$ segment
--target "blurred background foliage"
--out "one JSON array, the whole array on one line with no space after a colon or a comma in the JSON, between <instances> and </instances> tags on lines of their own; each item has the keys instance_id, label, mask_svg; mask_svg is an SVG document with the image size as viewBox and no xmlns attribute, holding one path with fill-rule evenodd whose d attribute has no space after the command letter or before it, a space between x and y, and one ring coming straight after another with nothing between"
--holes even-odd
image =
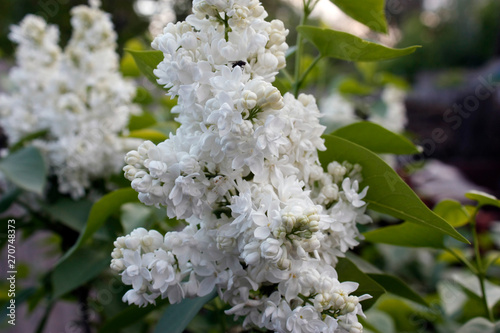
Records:
<instances>
[{"instance_id":1,"label":"blurred background foliage","mask_svg":"<svg viewBox=\"0 0 500 333\"><path fill-rule=\"evenodd\" d=\"M393 72L411 77L422 70L435 69L442 69L458 67L474 67L482 65L494 57L500 57L500 2L495 0L469 1L471 0L437 1L429 0L425 1L407 1L413 5L392 20L401 30L401 39L398 46L404 46L418 44L423 46L416 57L403 57L389 62L385 65Z\"/></svg>"}]
</instances>

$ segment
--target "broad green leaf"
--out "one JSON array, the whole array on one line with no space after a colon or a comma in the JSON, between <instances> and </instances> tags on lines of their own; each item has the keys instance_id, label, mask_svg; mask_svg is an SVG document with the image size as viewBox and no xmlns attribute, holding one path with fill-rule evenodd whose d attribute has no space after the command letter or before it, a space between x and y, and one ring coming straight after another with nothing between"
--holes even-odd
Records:
<instances>
[{"instance_id":1,"label":"broad green leaf","mask_svg":"<svg viewBox=\"0 0 500 333\"><path fill-rule=\"evenodd\" d=\"M347 161L361 165L363 178L362 187L369 186L369 190L364 200L368 203L371 209L411 222L421 225L433 228L440 232L445 233L465 243L469 243L466 239L444 220L435 214L424 204L407 184L398 176L396 172L374 153L359 145L339 137L332 135L324 135L327 150L319 152L319 157L322 164L325 168L331 161Z\"/></svg>"},{"instance_id":2,"label":"broad green leaf","mask_svg":"<svg viewBox=\"0 0 500 333\"><path fill-rule=\"evenodd\" d=\"M105 223L109 216L116 212L122 205L128 202L138 202L138 195L136 191L131 188L127 188L123 189L119 189L104 196L93 205L84 231L78 241L79 245L90 239L95 232Z\"/></svg>"},{"instance_id":3,"label":"broad green leaf","mask_svg":"<svg viewBox=\"0 0 500 333\"><path fill-rule=\"evenodd\" d=\"M361 1L345 0L329 0L337 6L345 13L357 21L367 26L372 30L379 32L387 33L387 24L385 16L385 0L365 0Z\"/></svg>"},{"instance_id":4,"label":"broad green leaf","mask_svg":"<svg viewBox=\"0 0 500 333\"><path fill-rule=\"evenodd\" d=\"M142 74L138 67L132 55L128 53L125 53L120 61L120 72L126 77L138 77Z\"/></svg>"},{"instance_id":5,"label":"broad green leaf","mask_svg":"<svg viewBox=\"0 0 500 333\"><path fill-rule=\"evenodd\" d=\"M142 129L131 131L128 136L129 137L138 138L146 140L149 140L156 144L157 144L166 140L167 136L163 133L157 130L152 129L148 128L149 129Z\"/></svg>"},{"instance_id":6,"label":"broad green leaf","mask_svg":"<svg viewBox=\"0 0 500 333\"><path fill-rule=\"evenodd\" d=\"M374 309L372 309L366 313L366 319L361 317L358 319L364 319L359 321L363 326L363 332L382 333L396 333L395 326L394 322L390 316L384 312Z\"/></svg>"},{"instance_id":7,"label":"broad green leaf","mask_svg":"<svg viewBox=\"0 0 500 333\"><path fill-rule=\"evenodd\" d=\"M92 237L95 232L101 228L106 221L113 213L117 212L122 205L128 202L138 202L138 193L131 188L125 188L116 190L104 196L92 206L85 228L80 235L76 243L65 254L59 261L56 268L70 258L76 250Z\"/></svg>"},{"instance_id":8,"label":"broad green leaf","mask_svg":"<svg viewBox=\"0 0 500 333\"><path fill-rule=\"evenodd\" d=\"M370 277L385 289L386 291L398 296L402 297L427 307L429 306L426 301L403 281L398 277L387 274L369 273L368 276Z\"/></svg>"},{"instance_id":9,"label":"broad green leaf","mask_svg":"<svg viewBox=\"0 0 500 333\"><path fill-rule=\"evenodd\" d=\"M346 255L347 258L359 268L362 272L366 274L383 287L386 291L428 307L427 302L403 281L397 277L392 275L386 274L379 270L379 269L355 254L349 252Z\"/></svg>"},{"instance_id":10,"label":"broad green leaf","mask_svg":"<svg viewBox=\"0 0 500 333\"><path fill-rule=\"evenodd\" d=\"M403 136L390 131L379 125L368 121L362 121L342 127L330 134L353 142L370 150L373 152L380 154L417 154L419 152L416 146Z\"/></svg>"},{"instance_id":11,"label":"broad green leaf","mask_svg":"<svg viewBox=\"0 0 500 333\"><path fill-rule=\"evenodd\" d=\"M187 326L205 304L214 298L217 294L215 290L203 297L191 298L187 298L179 303L168 306L159 321L155 328L154 333L182 333Z\"/></svg>"},{"instance_id":12,"label":"broad green leaf","mask_svg":"<svg viewBox=\"0 0 500 333\"><path fill-rule=\"evenodd\" d=\"M168 137L171 133L175 133L179 125L177 122L173 121L166 121L164 122L160 122L151 127L151 129L158 131L164 134L164 135Z\"/></svg>"},{"instance_id":13,"label":"broad green leaf","mask_svg":"<svg viewBox=\"0 0 500 333\"><path fill-rule=\"evenodd\" d=\"M405 222L397 225L380 228L370 231L364 233L365 240L374 243L383 243L397 246L412 247L425 247L441 249L445 249L444 240L444 234L441 232L435 229L414 223L409 222Z\"/></svg>"},{"instance_id":14,"label":"broad green leaf","mask_svg":"<svg viewBox=\"0 0 500 333\"><path fill-rule=\"evenodd\" d=\"M496 333L500 332L500 322L492 323L488 320L481 317L477 317L472 319L462 326L456 333Z\"/></svg>"},{"instance_id":15,"label":"broad green leaf","mask_svg":"<svg viewBox=\"0 0 500 333\"><path fill-rule=\"evenodd\" d=\"M129 306L124 310L120 312L105 322L100 328L98 332L101 333L105 333L122 332L122 328L123 329L133 324L142 319L147 315L153 311L159 309L168 303L168 299L156 300L156 304L152 304L145 307L138 307L134 305Z\"/></svg>"},{"instance_id":16,"label":"broad green leaf","mask_svg":"<svg viewBox=\"0 0 500 333\"><path fill-rule=\"evenodd\" d=\"M14 144L9 148L10 153L12 153L22 148L27 143L41 137L45 136L48 132L48 130L43 130L27 135Z\"/></svg>"},{"instance_id":17,"label":"broad green leaf","mask_svg":"<svg viewBox=\"0 0 500 333\"><path fill-rule=\"evenodd\" d=\"M395 58L407 55L412 53L420 46L413 46L401 49L397 49L391 48L364 40L351 34L339 31L308 26L300 26L296 29L306 39L313 43L319 51L322 56L335 58L350 61L377 61Z\"/></svg>"},{"instance_id":18,"label":"broad green leaf","mask_svg":"<svg viewBox=\"0 0 500 333\"><path fill-rule=\"evenodd\" d=\"M125 203L121 208L121 222L124 234L128 234L135 229L139 227L143 227L147 228L149 222L151 222L153 213L150 207L137 203Z\"/></svg>"},{"instance_id":19,"label":"broad green leaf","mask_svg":"<svg viewBox=\"0 0 500 333\"><path fill-rule=\"evenodd\" d=\"M469 199L477 201L479 206L483 206L488 205L495 206L500 208L500 200L495 197L495 196L479 191L470 191L465 194L465 196Z\"/></svg>"},{"instance_id":20,"label":"broad green leaf","mask_svg":"<svg viewBox=\"0 0 500 333\"><path fill-rule=\"evenodd\" d=\"M136 90L136 94L133 100L133 103L135 103L143 105L147 105L151 104L154 100L154 99L150 92L146 88L139 86Z\"/></svg>"},{"instance_id":21,"label":"broad green leaf","mask_svg":"<svg viewBox=\"0 0 500 333\"><path fill-rule=\"evenodd\" d=\"M28 191L34 192L41 195L46 184L47 172L47 167L41 152L36 148L31 146L29 147L23 148L7 156L0 161L0 171L4 173L5 177L21 188Z\"/></svg>"},{"instance_id":22,"label":"broad green leaf","mask_svg":"<svg viewBox=\"0 0 500 333\"><path fill-rule=\"evenodd\" d=\"M46 212L53 218L69 227L74 230L80 232L84 229L93 203L91 201L83 200L75 201L67 198L63 198L52 204L48 205L45 204L42 206L45 212Z\"/></svg>"},{"instance_id":23,"label":"broad green leaf","mask_svg":"<svg viewBox=\"0 0 500 333\"><path fill-rule=\"evenodd\" d=\"M290 91L292 84L291 86L290 80L289 80L285 77L277 77L275 81L273 82L273 86L277 88L283 96L286 92Z\"/></svg>"},{"instance_id":24,"label":"broad green leaf","mask_svg":"<svg viewBox=\"0 0 500 333\"><path fill-rule=\"evenodd\" d=\"M375 266L370 263L359 256L355 254L351 251L349 251L345 254L347 259L348 259L353 263L363 272L367 274L372 273L380 274L383 273L382 271Z\"/></svg>"},{"instance_id":25,"label":"broad green leaf","mask_svg":"<svg viewBox=\"0 0 500 333\"><path fill-rule=\"evenodd\" d=\"M145 51L141 51L126 49L125 51L129 52L133 57L137 65L142 74L150 81L162 89L166 89L161 85L157 83L157 78L153 72L153 70L157 68L158 64L164 59L164 55L161 51L151 50Z\"/></svg>"},{"instance_id":26,"label":"broad green leaf","mask_svg":"<svg viewBox=\"0 0 500 333\"><path fill-rule=\"evenodd\" d=\"M66 260L57 266L51 275L51 279L53 291L53 297L58 298L87 282L98 275L102 271L109 266L111 259L110 254L113 247L111 243L107 244L104 242L105 246L94 246L82 247L75 251L70 258L70 260Z\"/></svg>"},{"instance_id":27,"label":"broad green leaf","mask_svg":"<svg viewBox=\"0 0 500 333\"><path fill-rule=\"evenodd\" d=\"M152 126L156 124L157 122L155 118L152 114L148 112L145 112L139 115L132 115L129 121L128 129L131 131L147 128Z\"/></svg>"},{"instance_id":28,"label":"broad green leaf","mask_svg":"<svg viewBox=\"0 0 500 333\"><path fill-rule=\"evenodd\" d=\"M408 332L419 332L422 326L419 319L422 319L425 312L417 311L420 310L408 302L400 298L394 298L389 295L385 295L377 304L377 310L380 310L386 313L393 319L395 326L395 331L399 333Z\"/></svg>"},{"instance_id":29,"label":"broad green leaf","mask_svg":"<svg viewBox=\"0 0 500 333\"><path fill-rule=\"evenodd\" d=\"M22 192L18 187L14 187L13 189L5 193L2 193L2 196L0 200L0 213L2 213L6 211L13 203L21 193Z\"/></svg>"},{"instance_id":30,"label":"broad green leaf","mask_svg":"<svg viewBox=\"0 0 500 333\"><path fill-rule=\"evenodd\" d=\"M447 199L440 202L434 207L433 211L438 215L444 219L451 225L454 227L460 227L466 225L469 221L470 216L468 212L459 202L454 200Z\"/></svg>"},{"instance_id":31,"label":"broad green leaf","mask_svg":"<svg viewBox=\"0 0 500 333\"><path fill-rule=\"evenodd\" d=\"M361 302L364 311L373 306L377 300L385 291L383 287L375 281L368 275L364 273L352 262L346 258L340 258L335 268L338 273L338 277L339 281L343 282L347 281L351 281L359 283L359 287L352 295L359 296L366 294L372 295L372 298Z\"/></svg>"}]
</instances>

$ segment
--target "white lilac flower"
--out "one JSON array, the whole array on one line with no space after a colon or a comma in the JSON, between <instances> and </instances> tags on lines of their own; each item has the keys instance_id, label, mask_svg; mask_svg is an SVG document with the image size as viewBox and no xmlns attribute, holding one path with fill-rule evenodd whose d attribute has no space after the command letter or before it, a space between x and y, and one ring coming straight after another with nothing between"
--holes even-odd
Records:
<instances>
[{"instance_id":1,"label":"white lilac flower","mask_svg":"<svg viewBox=\"0 0 500 333\"><path fill-rule=\"evenodd\" d=\"M318 150L326 150L321 135L326 128L318 123L320 114L314 97L302 94L296 98L290 94L281 95L271 84L278 70L284 66L285 39L287 32L280 21L265 22L267 14L257 0L194 0L194 13L183 22L168 25L151 45L164 53L164 58L155 71L159 83L169 88L168 94L179 98L175 110L180 126L167 140L157 145L147 141L126 155L125 175L143 203L166 208L169 217L183 219L187 224L183 230L167 232L162 243L157 241L157 234L148 235L141 229L116 240L111 267L122 274L123 283L132 284L133 292L125 299L130 303L144 305L154 297L168 297L171 303L179 302L182 298L206 295L214 288L222 299L232 307L226 313L244 317L243 325L264 328L278 332L346 332L347 327L357 329L357 316L362 315L360 298L350 295L358 286L353 282L339 282L334 268L338 258L358 243L359 233L356 224L369 222L364 199L368 188L359 190L360 167L343 161L332 162L325 173L319 162ZM123 258L128 248L141 254L151 274L135 275L136 287L128 276L136 272L131 260Z\"/></svg>"},{"instance_id":2,"label":"white lilac flower","mask_svg":"<svg viewBox=\"0 0 500 333\"><path fill-rule=\"evenodd\" d=\"M132 103L136 89L132 82L124 79L119 72L119 61L116 51L116 35L109 15L98 8L98 2L93 1L91 6L77 6L71 10L72 37L63 51L58 45L59 32L56 26L48 25L42 18L32 15L26 16L19 25L13 26L9 37L17 46L16 65L9 74L13 89L7 94L0 95L0 125L7 135L11 145L31 134L44 131L44 135L32 142L43 151L52 173L58 177L58 190L77 199L83 196L93 180L101 179L118 172L123 165L123 154L137 144L136 140L123 138L130 115L138 111L138 106Z\"/></svg>"},{"instance_id":3,"label":"white lilac flower","mask_svg":"<svg viewBox=\"0 0 500 333\"><path fill-rule=\"evenodd\" d=\"M296 333L312 333L321 332L326 330L327 326L321 318L319 313L311 306L299 307L294 310L292 315L287 319L286 323L286 327L288 331Z\"/></svg>"}]
</instances>

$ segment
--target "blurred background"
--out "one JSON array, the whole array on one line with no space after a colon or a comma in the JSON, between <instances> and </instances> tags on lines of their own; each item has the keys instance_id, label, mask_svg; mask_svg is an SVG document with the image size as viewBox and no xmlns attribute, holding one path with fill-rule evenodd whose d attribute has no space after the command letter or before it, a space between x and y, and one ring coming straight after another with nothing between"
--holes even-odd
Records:
<instances>
[{"instance_id":1,"label":"blurred background","mask_svg":"<svg viewBox=\"0 0 500 333\"><path fill-rule=\"evenodd\" d=\"M346 16L327 0L322 0L311 17L319 25L345 31L393 47L422 45L414 54L390 61L373 64L359 64L323 59L309 77L305 90L315 95L327 121L331 112L344 112L347 122L380 117L382 124L389 128L395 121L399 124L392 129L404 134L422 147L422 154L415 156L407 156L391 161L408 182L430 206L447 197L464 202L464 193L471 189L478 189L500 197L500 0L386 0L386 14L390 27L388 35L377 34ZM124 52L124 48L148 49L153 36L159 33L167 23L185 19L190 12L191 0L103 0L102 9L111 14L118 36L118 52L123 56L122 69L124 74L133 77L139 75L131 57ZM28 13L40 15L50 23L60 26L61 41L64 46L71 34L69 9L86 1L71 0L1 0L0 5L0 92L9 90L8 71L14 64L14 47L8 38L9 26L17 23ZM18 249L18 260L25 263L21 270L26 277L21 283L27 286L32 285L37 278L37 272L53 265L59 253L53 253L54 247L48 234L31 238ZM86 332L80 324L82 311L77 303L71 301L58 303L46 326L45 332ZM435 259L402 253L390 260L394 254L390 249L382 247L370 254L363 249L365 255L393 270L406 271L410 280L428 273L416 272L410 264L421 261L431 265ZM296 35L293 29L299 22L301 0L262 0L271 17L283 20L290 31L287 41L293 46ZM114 297L123 294L125 289L117 277L102 288L103 293L94 295L96 302L90 312L84 311L94 321L99 321L99 306L108 293ZM499 211L491 208L478 216L478 222L485 231L494 229L500 219ZM32 332L43 315L43 309L36 309L31 316L32 320L20 322L13 332ZM491 247L498 246L498 233L490 235ZM154 87L141 78L137 78L146 89L150 90ZM280 80L275 83L283 91L287 90L286 83ZM305 65L313 59L314 51L312 45ZM400 93L389 92L388 87L396 87ZM20 319L29 309L23 308L19 314ZM0 138L0 146L5 146L5 138ZM160 103L158 113L166 105ZM391 106L398 109L391 114Z\"/></svg>"}]
</instances>

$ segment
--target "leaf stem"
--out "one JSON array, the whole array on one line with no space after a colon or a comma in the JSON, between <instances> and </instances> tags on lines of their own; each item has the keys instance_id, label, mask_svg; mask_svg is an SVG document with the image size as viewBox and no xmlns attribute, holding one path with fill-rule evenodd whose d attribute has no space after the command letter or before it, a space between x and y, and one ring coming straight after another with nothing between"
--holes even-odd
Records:
<instances>
[{"instance_id":1,"label":"leaf stem","mask_svg":"<svg viewBox=\"0 0 500 333\"><path fill-rule=\"evenodd\" d=\"M478 270L474 267L470 261L466 259L463 255L457 253L451 248L445 248L445 250L449 252L451 254L458 260L466 266L474 275L478 275Z\"/></svg>"},{"instance_id":2,"label":"leaf stem","mask_svg":"<svg viewBox=\"0 0 500 333\"><path fill-rule=\"evenodd\" d=\"M303 50L303 39L300 33L298 31L297 35L296 46L295 59L294 78L294 82L292 87L292 91L295 97L297 97L298 93L301 83L301 75L300 71L301 67L301 61ZM318 0L303 0L303 13L300 21L300 25L305 25L310 14L314 8Z\"/></svg>"},{"instance_id":3,"label":"leaf stem","mask_svg":"<svg viewBox=\"0 0 500 333\"><path fill-rule=\"evenodd\" d=\"M290 73L285 68L280 71L284 74L284 75L287 80L291 82L290 83L294 81L294 79Z\"/></svg>"},{"instance_id":4,"label":"leaf stem","mask_svg":"<svg viewBox=\"0 0 500 333\"><path fill-rule=\"evenodd\" d=\"M305 79L310 72L314 67L323 57L322 55L318 55L308 67L305 71L300 78L301 79L297 82L296 83L297 91L298 91L305 80Z\"/></svg>"},{"instance_id":5,"label":"leaf stem","mask_svg":"<svg viewBox=\"0 0 500 333\"><path fill-rule=\"evenodd\" d=\"M216 311L221 330L221 332L225 332L227 331L227 327L226 318L224 310L224 304L219 297L216 297L214 301L216 307Z\"/></svg>"},{"instance_id":6,"label":"leaf stem","mask_svg":"<svg viewBox=\"0 0 500 333\"><path fill-rule=\"evenodd\" d=\"M484 269L481 257L480 249L479 244L479 239L478 235L477 230L476 216L480 208L479 204L475 209L473 214L471 216L471 226L473 235L474 249L476 260L477 268L477 272L476 274L479 280L482 296L483 304L485 308L486 313L486 317L492 322L494 322L494 317L492 312L488 305L487 300L487 295L485 289L485 279L486 273Z\"/></svg>"},{"instance_id":7,"label":"leaf stem","mask_svg":"<svg viewBox=\"0 0 500 333\"><path fill-rule=\"evenodd\" d=\"M39 323L36 330L36 333L41 333L43 332L47 321L50 315L52 309L54 305L54 302L50 300L46 307L44 314L41 321Z\"/></svg>"}]
</instances>

